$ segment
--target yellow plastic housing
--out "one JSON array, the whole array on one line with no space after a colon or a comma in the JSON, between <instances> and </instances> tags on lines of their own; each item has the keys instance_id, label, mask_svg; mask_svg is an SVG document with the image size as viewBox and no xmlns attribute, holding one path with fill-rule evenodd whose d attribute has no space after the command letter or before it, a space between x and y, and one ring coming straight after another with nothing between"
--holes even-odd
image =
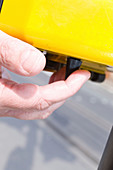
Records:
<instances>
[{"instance_id":1,"label":"yellow plastic housing","mask_svg":"<svg viewBox=\"0 0 113 170\"><path fill-rule=\"evenodd\" d=\"M36 47L64 55L76 57L81 59L99 63L105 65L109 65L113 66L113 0L4 0L2 8L0 15L0 29L13 36L21 39L31 44Z\"/></svg>"}]
</instances>

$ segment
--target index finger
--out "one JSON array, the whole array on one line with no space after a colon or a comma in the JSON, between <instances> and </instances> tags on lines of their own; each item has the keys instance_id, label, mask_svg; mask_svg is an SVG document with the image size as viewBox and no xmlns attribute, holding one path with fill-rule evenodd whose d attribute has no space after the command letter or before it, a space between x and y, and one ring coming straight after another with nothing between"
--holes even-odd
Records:
<instances>
[{"instance_id":1,"label":"index finger","mask_svg":"<svg viewBox=\"0 0 113 170\"><path fill-rule=\"evenodd\" d=\"M88 79L90 77L90 73L87 71L76 71L69 76L67 80L63 81L59 81L45 86L39 86L31 84L19 84L9 80L5 79L0 79L0 107L24 109L32 108L40 110L47 108L54 103L60 102L65 100L69 97L75 94Z\"/></svg>"},{"instance_id":2,"label":"index finger","mask_svg":"<svg viewBox=\"0 0 113 170\"><path fill-rule=\"evenodd\" d=\"M44 86L40 87L40 93L43 99L45 99L47 101L55 102L59 102L63 100L65 100L75 94L82 86L90 77L90 72L81 70L77 70L79 71L76 71L69 76L65 81L61 81L55 82L51 84Z\"/></svg>"}]
</instances>

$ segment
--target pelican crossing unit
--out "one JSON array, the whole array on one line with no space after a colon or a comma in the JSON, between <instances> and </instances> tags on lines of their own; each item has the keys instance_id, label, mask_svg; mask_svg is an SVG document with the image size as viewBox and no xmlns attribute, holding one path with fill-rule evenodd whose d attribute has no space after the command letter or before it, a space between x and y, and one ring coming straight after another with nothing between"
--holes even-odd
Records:
<instances>
[{"instance_id":1,"label":"pelican crossing unit","mask_svg":"<svg viewBox=\"0 0 113 170\"><path fill-rule=\"evenodd\" d=\"M69 61L73 59L74 63L78 62L77 69L80 64L78 61L82 61L80 68L90 70L93 74L104 75L107 67L112 70L113 64L113 1L111 0L49 0L0 0L0 29L9 34L31 44L36 47L42 50L47 50L47 56L48 64L46 67L53 71L59 69L63 65L67 64L67 57ZM68 63L68 70L70 69L70 65Z\"/></svg>"}]
</instances>

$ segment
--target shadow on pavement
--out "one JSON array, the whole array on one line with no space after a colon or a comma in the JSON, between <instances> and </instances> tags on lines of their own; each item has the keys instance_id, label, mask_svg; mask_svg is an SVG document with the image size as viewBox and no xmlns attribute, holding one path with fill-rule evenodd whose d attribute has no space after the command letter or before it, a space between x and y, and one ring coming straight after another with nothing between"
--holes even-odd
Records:
<instances>
[{"instance_id":1,"label":"shadow on pavement","mask_svg":"<svg viewBox=\"0 0 113 170\"><path fill-rule=\"evenodd\" d=\"M23 133L24 133L23 130L26 126L27 127L27 131L25 134L26 142L24 146L24 147L17 146L17 147L9 153L4 170L15 170L13 169L19 170L21 169L32 170L33 168L34 161L36 161L36 163L38 169L38 164L40 164L40 161L44 163L49 162L56 159L62 160L67 162L71 162L76 160L76 156L72 153L69 150L68 145L65 146L56 136L51 133L46 126L40 127L40 120L38 124L37 121L26 121L18 120L10 118L2 118L0 121L1 122L8 125L9 128L15 128L16 130L16 132ZM15 136L13 135L9 137L11 137L15 142ZM3 146L4 147L5 147L4 143ZM10 140L9 138L8 141ZM43 162L42 160L43 158Z\"/></svg>"}]
</instances>

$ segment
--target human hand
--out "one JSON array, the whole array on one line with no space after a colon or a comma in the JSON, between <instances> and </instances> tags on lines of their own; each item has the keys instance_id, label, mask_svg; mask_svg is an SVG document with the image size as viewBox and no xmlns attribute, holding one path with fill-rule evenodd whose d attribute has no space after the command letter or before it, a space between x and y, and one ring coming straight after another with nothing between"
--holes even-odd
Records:
<instances>
[{"instance_id":1,"label":"human hand","mask_svg":"<svg viewBox=\"0 0 113 170\"><path fill-rule=\"evenodd\" d=\"M32 84L19 84L15 82L5 78L3 78L3 72L1 68L0 89L0 117L14 117L16 118L29 120L32 119L43 119L49 116L50 114L64 103L66 99L70 97L76 93L81 87L89 78L91 74L87 71L77 71L73 73L65 80L64 81L65 73L65 67L58 72L53 74L48 85L43 86L39 86ZM10 36L0 31L0 65L18 74L26 76L32 76L37 74L44 69L46 61L45 60L45 56L38 50L32 46L28 44Z\"/></svg>"}]
</instances>

